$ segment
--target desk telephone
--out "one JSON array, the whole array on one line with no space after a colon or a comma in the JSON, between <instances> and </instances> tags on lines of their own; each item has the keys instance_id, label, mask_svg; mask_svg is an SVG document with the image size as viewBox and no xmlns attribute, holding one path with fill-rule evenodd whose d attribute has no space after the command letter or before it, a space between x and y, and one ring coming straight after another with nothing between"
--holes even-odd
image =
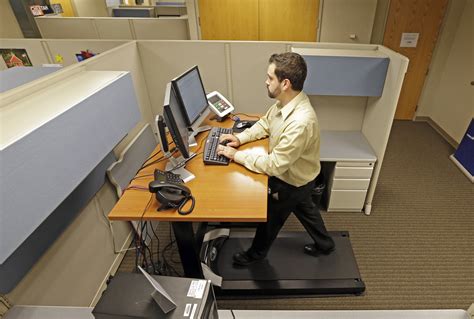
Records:
<instances>
[{"instance_id":1,"label":"desk telephone","mask_svg":"<svg viewBox=\"0 0 474 319\"><path fill-rule=\"evenodd\" d=\"M154 181L149 183L149 190L151 193L155 193L156 198L161 204L158 209L158 211L164 210L170 208L178 208L178 214L185 215L191 213L194 208L195 200L191 193L191 191L184 183L180 176L171 172L165 172L155 168L154 175ZM189 200L191 200L191 207L186 211L182 210L184 206Z\"/></svg>"}]
</instances>

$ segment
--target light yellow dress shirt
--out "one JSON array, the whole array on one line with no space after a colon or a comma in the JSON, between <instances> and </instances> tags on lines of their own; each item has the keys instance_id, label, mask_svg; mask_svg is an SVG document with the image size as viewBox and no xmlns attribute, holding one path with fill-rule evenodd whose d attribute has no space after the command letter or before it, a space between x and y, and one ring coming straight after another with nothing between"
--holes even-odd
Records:
<instances>
[{"instance_id":1,"label":"light yellow dress shirt","mask_svg":"<svg viewBox=\"0 0 474 319\"><path fill-rule=\"evenodd\" d=\"M236 151L234 161L255 172L274 176L287 183L298 187L306 184L316 178L320 171L320 133L318 120L308 97L304 92L301 92L286 105L282 107L279 102L271 106L264 116L250 128L236 135L242 144L264 138L269 136L269 154L256 154L249 151Z\"/></svg>"}]
</instances>

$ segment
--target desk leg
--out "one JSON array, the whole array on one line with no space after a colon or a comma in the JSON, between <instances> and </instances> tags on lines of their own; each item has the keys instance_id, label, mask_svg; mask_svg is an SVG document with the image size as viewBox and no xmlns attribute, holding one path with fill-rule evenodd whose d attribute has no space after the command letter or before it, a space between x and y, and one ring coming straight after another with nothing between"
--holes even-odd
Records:
<instances>
[{"instance_id":1,"label":"desk leg","mask_svg":"<svg viewBox=\"0 0 474 319\"><path fill-rule=\"evenodd\" d=\"M194 232L192 225L192 222L172 222L173 229L176 239L185 277L192 278L204 278L203 275L199 255L199 251Z\"/></svg>"}]
</instances>

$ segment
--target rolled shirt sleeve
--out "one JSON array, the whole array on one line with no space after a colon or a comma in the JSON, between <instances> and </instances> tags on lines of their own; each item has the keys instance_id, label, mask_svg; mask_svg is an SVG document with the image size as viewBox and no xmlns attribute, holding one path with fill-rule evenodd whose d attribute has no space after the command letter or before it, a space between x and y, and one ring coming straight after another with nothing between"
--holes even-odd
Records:
<instances>
[{"instance_id":1,"label":"rolled shirt sleeve","mask_svg":"<svg viewBox=\"0 0 474 319\"><path fill-rule=\"evenodd\" d=\"M290 184L298 187L304 185L313 180L320 173L320 133L318 120L310 101L304 92L301 93L286 105L282 106L278 103L274 104L267 112L255 125L236 136L243 144L269 136L269 154L256 153L251 150L237 151L234 156L234 161L252 171L276 177Z\"/></svg>"},{"instance_id":2,"label":"rolled shirt sleeve","mask_svg":"<svg viewBox=\"0 0 474 319\"><path fill-rule=\"evenodd\" d=\"M280 140L272 151L268 154L256 154L246 151L240 151L236 152L234 159L236 162L255 172L277 177L283 175L295 161L299 159L307 144L307 140L308 136L312 136L311 127L302 123L293 122L289 124L281 136Z\"/></svg>"}]
</instances>

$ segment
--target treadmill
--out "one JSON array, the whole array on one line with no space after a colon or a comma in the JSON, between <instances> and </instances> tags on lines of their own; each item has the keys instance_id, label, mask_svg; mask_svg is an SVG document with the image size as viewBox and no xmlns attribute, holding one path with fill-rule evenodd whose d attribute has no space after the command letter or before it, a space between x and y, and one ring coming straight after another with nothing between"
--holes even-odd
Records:
<instances>
[{"instance_id":1,"label":"treadmill","mask_svg":"<svg viewBox=\"0 0 474 319\"><path fill-rule=\"evenodd\" d=\"M254 232L223 228L217 228L207 232L204 236L200 252L201 265L204 277L212 281L215 286L215 292L221 298L240 295L240 296L317 295L361 295L365 290L365 285L360 274L350 241L350 237L348 231L336 231L330 232L336 244L336 249L329 254L316 257L305 254L303 250L304 245L313 241L306 232L280 232L269 252L266 259L254 263L246 267L233 264L232 257L234 253L248 249L254 236Z\"/></svg>"}]
</instances>

